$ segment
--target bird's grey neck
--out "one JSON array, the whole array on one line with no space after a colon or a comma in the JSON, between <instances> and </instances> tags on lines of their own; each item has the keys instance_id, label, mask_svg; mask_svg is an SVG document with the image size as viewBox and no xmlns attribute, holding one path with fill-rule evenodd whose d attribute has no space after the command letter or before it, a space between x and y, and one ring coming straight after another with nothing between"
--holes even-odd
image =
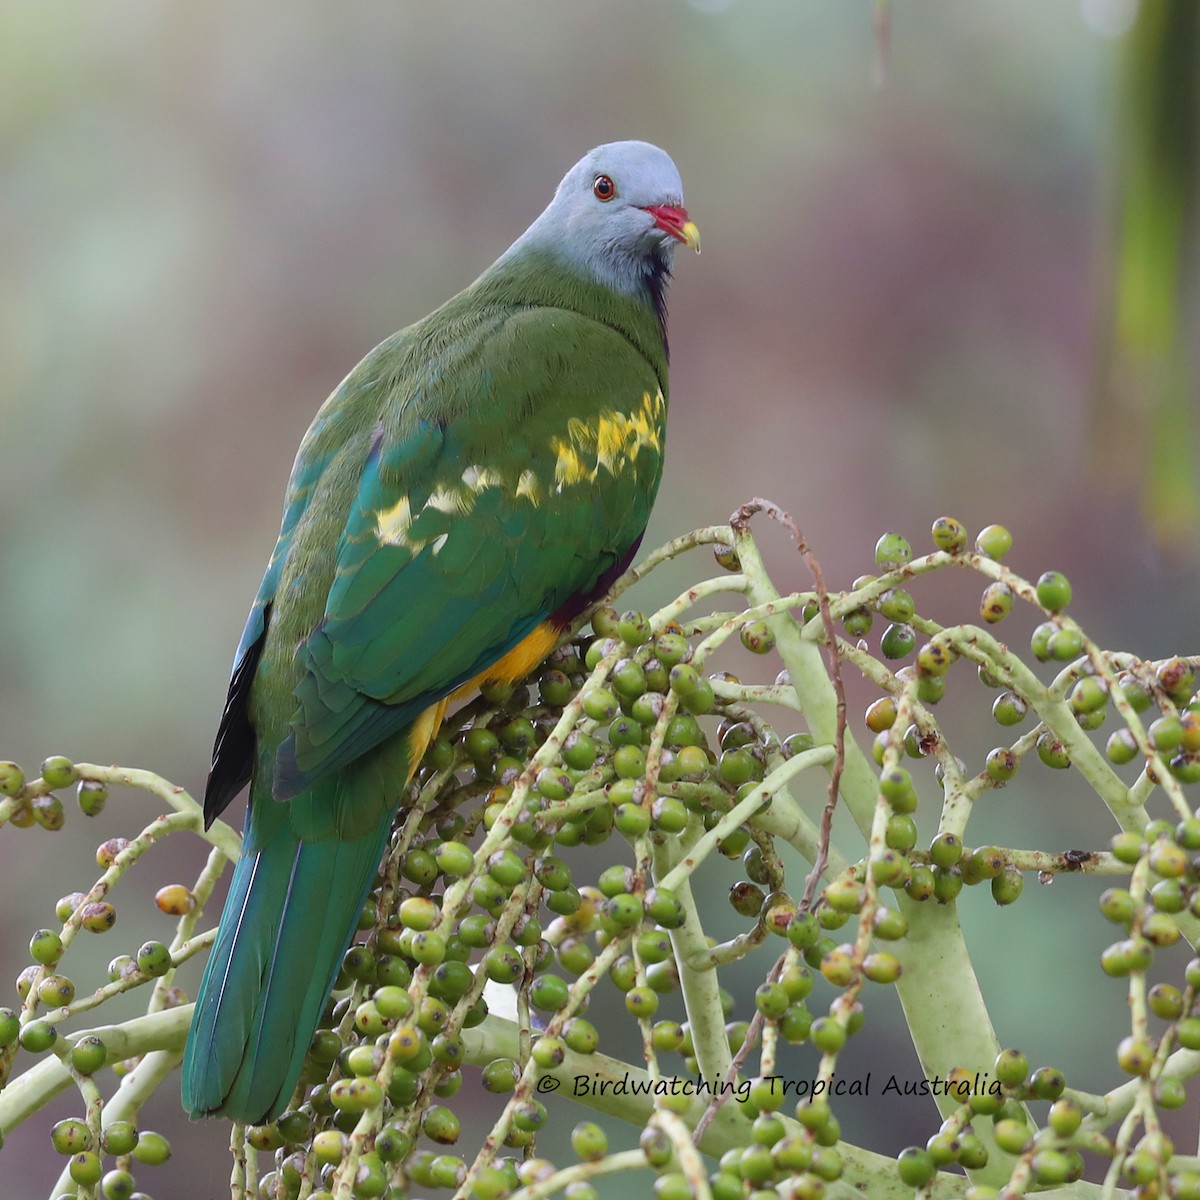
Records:
<instances>
[{"instance_id":1,"label":"bird's grey neck","mask_svg":"<svg viewBox=\"0 0 1200 1200\"><path fill-rule=\"evenodd\" d=\"M647 253L634 253L612 244L561 237L561 230L545 228L540 221L535 223L501 256L500 263L531 254L548 257L576 275L622 294L646 300L659 310L670 274L672 246L668 243Z\"/></svg>"}]
</instances>

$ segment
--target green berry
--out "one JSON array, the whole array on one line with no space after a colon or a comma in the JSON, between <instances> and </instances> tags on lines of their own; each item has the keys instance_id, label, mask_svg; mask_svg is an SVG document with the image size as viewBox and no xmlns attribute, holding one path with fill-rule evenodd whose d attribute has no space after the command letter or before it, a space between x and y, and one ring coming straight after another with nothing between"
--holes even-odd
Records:
<instances>
[{"instance_id":1,"label":"green berry","mask_svg":"<svg viewBox=\"0 0 1200 1200\"><path fill-rule=\"evenodd\" d=\"M42 778L51 789L57 789L72 786L78 779L78 773L73 763L68 759L62 756L51 756L44 761L41 768Z\"/></svg>"},{"instance_id":2,"label":"green berry","mask_svg":"<svg viewBox=\"0 0 1200 1200\"><path fill-rule=\"evenodd\" d=\"M84 1151L74 1155L71 1159L68 1168L71 1179L82 1186L93 1187L100 1182L103 1172L102 1162L99 1156L91 1151Z\"/></svg>"},{"instance_id":3,"label":"green berry","mask_svg":"<svg viewBox=\"0 0 1200 1200\"><path fill-rule=\"evenodd\" d=\"M910 815L893 813L888 819L885 834L886 845L891 849L902 852L907 852L915 847L918 837L918 829L915 821Z\"/></svg>"},{"instance_id":4,"label":"green berry","mask_svg":"<svg viewBox=\"0 0 1200 1200\"><path fill-rule=\"evenodd\" d=\"M468 757L475 763L488 763L499 752L499 739L493 731L484 727L475 726L468 731L463 740L463 747Z\"/></svg>"},{"instance_id":5,"label":"green berry","mask_svg":"<svg viewBox=\"0 0 1200 1200\"><path fill-rule=\"evenodd\" d=\"M997 1144L1007 1153L1015 1155L1027 1150L1032 1143L1033 1131L1027 1123L1027 1117L1023 1104L1012 1098L1001 1098L999 1108L987 1114L993 1116L993 1131ZM996 1195L992 1195L989 1200L997 1200ZM974 1189L970 1189L968 1196L973 1195ZM976 1111L973 1104L972 1111Z\"/></svg>"},{"instance_id":6,"label":"green berry","mask_svg":"<svg viewBox=\"0 0 1200 1200\"><path fill-rule=\"evenodd\" d=\"M845 1028L835 1019L831 1017L820 1017L813 1022L810 1032L810 1039L816 1047L824 1053L836 1053L841 1050L845 1043L847 1036Z\"/></svg>"},{"instance_id":7,"label":"green berry","mask_svg":"<svg viewBox=\"0 0 1200 1200\"><path fill-rule=\"evenodd\" d=\"M995 748L986 756L985 767L988 776L996 785L1002 785L1012 779L1019 767L1020 761L1018 756L1013 750L1006 748Z\"/></svg>"},{"instance_id":8,"label":"green berry","mask_svg":"<svg viewBox=\"0 0 1200 1200\"><path fill-rule=\"evenodd\" d=\"M955 900L961 891L964 884L963 874L957 866L944 870L940 868L934 871L934 898L941 904L946 904Z\"/></svg>"},{"instance_id":9,"label":"green berry","mask_svg":"<svg viewBox=\"0 0 1200 1200\"><path fill-rule=\"evenodd\" d=\"M1047 646L1050 657L1057 661L1064 662L1070 661L1079 656L1083 648L1083 637L1079 630L1072 628L1060 628L1050 635Z\"/></svg>"},{"instance_id":10,"label":"green berry","mask_svg":"<svg viewBox=\"0 0 1200 1200\"><path fill-rule=\"evenodd\" d=\"M1130 672L1126 672L1118 677L1118 684L1125 699L1135 712L1142 712L1147 710L1153 702L1153 697L1149 688Z\"/></svg>"},{"instance_id":11,"label":"green berry","mask_svg":"<svg viewBox=\"0 0 1200 1200\"><path fill-rule=\"evenodd\" d=\"M872 733L882 733L891 728L895 721L897 713L896 701L890 696L884 696L874 701L867 708L864 720L867 727Z\"/></svg>"},{"instance_id":12,"label":"green berry","mask_svg":"<svg viewBox=\"0 0 1200 1200\"><path fill-rule=\"evenodd\" d=\"M170 1156L170 1142L160 1133L155 1133L148 1129L144 1129L138 1135L138 1145L133 1147L133 1157L147 1166L162 1166Z\"/></svg>"},{"instance_id":13,"label":"green berry","mask_svg":"<svg viewBox=\"0 0 1200 1200\"><path fill-rule=\"evenodd\" d=\"M993 898L998 905L1007 905L1015 902L1020 896L1023 889L1023 874L1017 867L1010 865L1004 867L1001 874L991 880L991 889Z\"/></svg>"},{"instance_id":14,"label":"green berry","mask_svg":"<svg viewBox=\"0 0 1200 1200\"><path fill-rule=\"evenodd\" d=\"M489 876L503 888L511 890L525 879L528 869L525 860L513 851L505 849L494 852L489 858L487 865Z\"/></svg>"},{"instance_id":15,"label":"green berry","mask_svg":"<svg viewBox=\"0 0 1200 1200\"><path fill-rule=\"evenodd\" d=\"M890 660L897 660L905 657L912 653L916 645L916 634L912 626L902 623L892 623L887 628L882 636L880 644L880 651L884 657Z\"/></svg>"},{"instance_id":16,"label":"green berry","mask_svg":"<svg viewBox=\"0 0 1200 1200\"><path fill-rule=\"evenodd\" d=\"M1129 1036L1119 1042L1117 1050L1117 1061L1122 1070L1133 1076L1144 1076L1148 1074L1153 1064L1155 1055L1155 1046L1148 1038Z\"/></svg>"},{"instance_id":17,"label":"green berry","mask_svg":"<svg viewBox=\"0 0 1200 1200\"><path fill-rule=\"evenodd\" d=\"M961 859L963 854L963 847L961 839L955 834L951 832L942 832L935 837L930 847L930 860L935 867L948 868L955 866Z\"/></svg>"},{"instance_id":18,"label":"green berry","mask_svg":"<svg viewBox=\"0 0 1200 1200\"><path fill-rule=\"evenodd\" d=\"M110 1122L103 1130L101 1136L101 1146L105 1153L115 1156L121 1156L130 1154L138 1142L138 1130L132 1122L121 1120Z\"/></svg>"},{"instance_id":19,"label":"green berry","mask_svg":"<svg viewBox=\"0 0 1200 1200\"><path fill-rule=\"evenodd\" d=\"M1071 1178L1072 1162L1069 1155L1061 1151L1050 1149L1036 1150L1029 1160L1034 1179L1040 1186L1049 1187L1065 1183Z\"/></svg>"},{"instance_id":20,"label":"green berry","mask_svg":"<svg viewBox=\"0 0 1200 1200\"><path fill-rule=\"evenodd\" d=\"M870 609L864 606L850 611L843 619L843 626L847 636L858 639L866 636L871 630L873 623L873 617Z\"/></svg>"},{"instance_id":21,"label":"green berry","mask_svg":"<svg viewBox=\"0 0 1200 1200\"><path fill-rule=\"evenodd\" d=\"M686 914L681 902L672 890L659 887L649 889L644 896L644 907L647 916L665 929L677 929L686 921Z\"/></svg>"},{"instance_id":22,"label":"green berry","mask_svg":"<svg viewBox=\"0 0 1200 1200\"><path fill-rule=\"evenodd\" d=\"M952 517L940 517L932 524L932 538L938 549L952 553L960 552L966 547L968 536L965 527L956 519Z\"/></svg>"},{"instance_id":23,"label":"green berry","mask_svg":"<svg viewBox=\"0 0 1200 1200\"><path fill-rule=\"evenodd\" d=\"M0 761L0 794L11 797L17 796L23 789L25 785L25 774L15 762L7 761Z\"/></svg>"},{"instance_id":24,"label":"green berry","mask_svg":"<svg viewBox=\"0 0 1200 1200\"><path fill-rule=\"evenodd\" d=\"M1076 682L1068 699L1075 714L1086 714L1103 710L1108 703L1108 686L1103 680L1094 676L1085 676Z\"/></svg>"},{"instance_id":25,"label":"green berry","mask_svg":"<svg viewBox=\"0 0 1200 1200\"><path fill-rule=\"evenodd\" d=\"M895 955L885 952L875 952L865 956L863 963L863 973L865 977L873 982L881 984L892 984L900 977L902 970L901 964Z\"/></svg>"},{"instance_id":26,"label":"green berry","mask_svg":"<svg viewBox=\"0 0 1200 1200\"><path fill-rule=\"evenodd\" d=\"M634 647L642 645L650 639L652 631L648 617L644 613L634 610L630 610L623 614L617 622L617 636L628 645Z\"/></svg>"},{"instance_id":27,"label":"green berry","mask_svg":"<svg viewBox=\"0 0 1200 1200\"><path fill-rule=\"evenodd\" d=\"M905 886L905 891L913 900L924 901L935 895L936 885L936 877L933 871L926 865L913 863L910 877Z\"/></svg>"},{"instance_id":28,"label":"green berry","mask_svg":"<svg viewBox=\"0 0 1200 1200\"><path fill-rule=\"evenodd\" d=\"M1103 971L1112 977L1124 977L1134 971L1147 969L1153 960L1153 947L1147 939L1134 937L1120 941L1109 946L1101 953L1100 964Z\"/></svg>"},{"instance_id":29,"label":"green berry","mask_svg":"<svg viewBox=\"0 0 1200 1200\"><path fill-rule=\"evenodd\" d=\"M1101 895L1099 903L1102 915L1111 922L1129 927L1137 911L1137 905L1129 891L1123 888L1109 888Z\"/></svg>"},{"instance_id":30,"label":"green berry","mask_svg":"<svg viewBox=\"0 0 1200 1200\"><path fill-rule=\"evenodd\" d=\"M668 670L672 669L675 665L685 661L692 651L686 637L678 633L668 632L659 635L654 642L654 654L658 661Z\"/></svg>"},{"instance_id":31,"label":"green berry","mask_svg":"<svg viewBox=\"0 0 1200 1200\"><path fill-rule=\"evenodd\" d=\"M77 801L82 812L85 816L92 817L98 816L103 810L107 798L108 790L106 784L96 781L84 780L79 783L77 793Z\"/></svg>"},{"instance_id":32,"label":"green berry","mask_svg":"<svg viewBox=\"0 0 1200 1200\"><path fill-rule=\"evenodd\" d=\"M92 1135L86 1123L76 1117L58 1121L51 1130L51 1143L56 1153L65 1156L70 1156L92 1148Z\"/></svg>"},{"instance_id":33,"label":"green berry","mask_svg":"<svg viewBox=\"0 0 1200 1200\"><path fill-rule=\"evenodd\" d=\"M1174 715L1168 715L1159 718L1152 722L1147 731L1152 746L1161 753L1168 753L1177 749L1182 742L1184 734L1184 727L1179 717Z\"/></svg>"},{"instance_id":34,"label":"green berry","mask_svg":"<svg viewBox=\"0 0 1200 1200\"><path fill-rule=\"evenodd\" d=\"M743 646L752 653L761 655L769 653L775 647L775 635L771 627L765 620L754 620L743 625L740 632L740 636Z\"/></svg>"},{"instance_id":35,"label":"green berry","mask_svg":"<svg viewBox=\"0 0 1200 1200\"><path fill-rule=\"evenodd\" d=\"M1137 757L1139 752L1134 736L1128 728L1123 727L1114 731L1108 738L1105 749L1107 756L1111 762L1118 766L1130 763Z\"/></svg>"},{"instance_id":36,"label":"green berry","mask_svg":"<svg viewBox=\"0 0 1200 1200\"><path fill-rule=\"evenodd\" d=\"M1001 1051L995 1060L993 1069L998 1080L1007 1087L1017 1087L1023 1083L1028 1072L1029 1066L1027 1056L1018 1049L1009 1048Z\"/></svg>"},{"instance_id":37,"label":"green berry","mask_svg":"<svg viewBox=\"0 0 1200 1200\"><path fill-rule=\"evenodd\" d=\"M89 932L98 934L106 932L114 926L117 916L115 908L109 902L95 902L84 905L81 914L81 927Z\"/></svg>"},{"instance_id":38,"label":"green berry","mask_svg":"<svg viewBox=\"0 0 1200 1200\"><path fill-rule=\"evenodd\" d=\"M975 545L978 552L995 561L1001 561L1007 554L1011 548L1013 539L1008 529L998 524L993 524L985 527L977 536Z\"/></svg>"},{"instance_id":39,"label":"green berry","mask_svg":"<svg viewBox=\"0 0 1200 1200\"><path fill-rule=\"evenodd\" d=\"M1028 1086L1034 1099L1052 1101L1057 1100L1065 1088L1066 1082L1064 1075L1059 1069L1052 1067L1043 1067L1035 1070L1029 1079Z\"/></svg>"},{"instance_id":40,"label":"green berry","mask_svg":"<svg viewBox=\"0 0 1200 1200\"><path fill-rule=\"evenodd\" d=\"M1147 857L1149 866L1156 874L1165 878L1177 879L1183 876L1190 866L1190 856L1175 842L1166 838L1158 838L1151 844Z\"/></svg>"},{"instance_id":41,"label":"green berry","mask_svg":"<svg viewBox=\"0 0 1200 1200\"><path fill-rule=\"evenodd\" d=\"M993 880L1001 875L1006 864L1003 853L995 847L985 846L974 849L962 862L961 867L965 883L972 886L986 879Z\"/></svg>"},{"instance_id":42,"label":"green berry","mask_svg":"<svg viewBox=\"0 0 1200 1200\"><path fill-rule=\"evenodd\" d=\"M595 1162L603 1159L608 1152L607 1134L599 1125L592 1122L580 1122L571 1133L571 1145L577 1157L584 1161Z\"/></svg>"},{"instance_id":43,"label":"green berry","mask_svg":"<svg viewBox=\"0 0 1200 1200\"><path fill-rule=\"evenodd\" d=\"M172 963L170 952L167 946L157 941L148 941L141 946L136 957L138 968L146 975L153 978L161 977L170 970Z\"/></svg>"},{"instance_id":44,"label":"green berry","mask_svg":"<svg viewBox=\"0 0 1200 1200\"><path fill-rule=\"evenodd\" d=\"M563 1039L568 1047L577 1053L584 1054L590 1054L595 1052L599 1045L599 1035L594 1026L583 1018L575 1017L568 1021L563 1028Z\"/></svg>"},{"instance_id":45,"label":"green berry","mask_svg":"<svg viewBox=\"0 0 1200 1200\"><path fill-rule=\"evenodd\" d=\"M917 656L917 665L920 672L932 675L943 675L948 671L953 661L954 655L948 646L940 642L928 642L923 645Z\"/></svg>"},{"instance_id":46,"label":"green berry","mask_svg":"<svg viewBox=\"0 0 1200 1200\"><path fill-rule=\"evenodd\" d=\"M1194 669L1185 659L1173 658L1156 668L1156 682L1176 704L1183 705L1187 703L1196 680Z\"/></svg>"},{"instance_id":47,"label":"green berry","mask_svg":"<svg viewBox=\"0 0 1200 1200\"><path fill-rule=\"evenodd\" d=\"M1070 766L1070 758L1063 744L1048 728L1040 734L1036 743L1037 753L1043 764L1054 769L1064 769Z\"/></svg>"},{"instance_id":48,"label":"green berry","mask_svg":"<svg viewBox=\"0 0 1200 1200\"><path fill-rule=\"evenodd\" d=\"M880 791L895 812L910 813L917 807L917 795L910 772L906 768L898 767L881 776L880 781Z\"/></svg>"},{"instance_id":49,"label":"green berry","mask_svg":"<svg viewBox=\"0 0 1200 1200\"><path fill-rule=\"evenodd\" d=\"M1147 1002L1152 1012L1158 1017L1164 1020L1171 1021L1178 1020L1184 1013L1183 995L1178 988L1166 983L1158 983L1151 988L1147 995Z\"/></svg>"},{"instance_id":50,"label":"green berry","mask_svg":"<svg viewBox=\"0 0 1200 1200\"><path fill-rule=\"evenodd\" d=\"M42 1053L49 1050L55 1043L57 1039L57 1033L54 1027L44 1020L36 1019L29 1022L22 1027L19 1036L20 1046L31 1053Z\"/></svg>"},{"instance_id":51,"label":"green berry","mask_svg":"<svg viewBox=\"0 0 1200 1200\"><path fill-rule=\"evenodd\" d=\"M1039 603L1050 612L1058 613L1070 603L1072 593L1070 583L1062 572L1050 571L1040 575L1036 585L1036 592Z\"/></svg>"},{"instance_id":52,"label":"green berry","mask_svg":"<svg viewBox=\"0 0 1200 1200\"><path fill-rule=\"evenodd\" d=\"M43 929L36 932L30 940L29 949L30 954L34 961L45 966L53 966L58 962L63 953L63 943L58 933L48 929Z\"/></svg>"},{"instance_id":53,"label":"green berry","mask_svg":"<svg viewBox=\"0 0 1200 1200\"><path fill-rule=\"evenodd\" d=\"M481 964L487 977L495 983L514 983L524 974L524 963L519 953L509 946L495 946L484 954Z\"/></svg>"},{"instance_id":54,"label":"green berry","mask_svg":"<svg viewBox=\"0 0 1200 1200\"><path fill-rule=\"evenodd\" d=\"M565 981L552 974L544 974L535 979L530 990L530 1002L534 1008L544 1012L555 1012L564 1007L569 998L569 989Z\"/></svg>"},{"instance_id":55,"label":"green berry","mask_svg":"<svg viewBox=\"0 0 1200 1200\"><path fill-rule=\"evenodd\" d=\"M1006 727L1015 726L1025 719L1028 713L1028 702L1015 691L1005 691L1000 694L993 703L992 714L997 723Z\"/></svg>"},{"instance_id":56,"label":"green berry","mask_svg":"<svg viewBox=\"0 0 1200 1200\"><path fill-rule=\"evenodd\" d=\"M1008 616L1013 607L1015 595L1010 586L1002 582L992 582L984 590L980 604L980 614L984 621L990 624L998 623Z\"/></svg>"},{"instance_id":57,"label":"green berry","mask_svg":"<svg viewBox=\"0 0 1200 1200\"><path fill-rule=\"evenodd\" d=\"M651 813L639 803L623 803L616 808L614 814L614 826L622 835L632 841L648 832L651 824Z\"/></svg>"},{"instance_id":58,"label":"green berry","mask_svg":"<svg viewBox=\"0 0 1200 1200\"><path fill-rule=\"evenodd\" d=\"M1110 849L1117 860L1127 865L1133 865L1137 863L1145 849L1145 845L1142 835L1129 831L1123 831L1113 836L1110 842Z\"/></svg>"},{"instance_id":59,"label":"green berry","mask_svg":"<svg viewBox=\"0 0 1200 1200\"><path fill-rule=\"evenodd\" d=\"M661 796L654 800L650 812L654 828L663 833L674 834L682 832L687 826L689 817L686 806L677 797Z\"/></svg>"},{"instance_id":60,"label":"green berry","mask_svg":"<svg viewBox=\"0 0 1200 1200\"><path fill-rule=\"evenodd\" d=\"M915 611L915 603L911 594L903 588L893 588L882 593L878 600L878 606L880 613L886 620L901 625L905 625L913 618Z\"/></svg>"},{"instance_id":61,"label":"green berry","mask_svg":"<svg viewBox=\"0 0 1200 1200\"><path fill-rule=\"evenodd\" d=\"M627 658L618 662L609 676L613 691L621 698L628 701L642 696L648 689L644 670L638 662Z\"/></svg>"},{"instance_id":62,"label":"green berry","mask_svg":"<svg viewBox=\"0 0 1200 1200\"><path fill-rule=\"evenodd\" d=\"M65 823L65 811L61 801L56 795L50 794L34 797L30 802L30 810L36 823L42 828L51 831L61 830Z\"/></svg>"},{"instance_id":63,"label":"green berry","mask_svg":"<svg viewBox=\"0 0 1200 1200\"><path fill-rule=\"evenodd\" d=\"M895 533L886 533L878 539L875 550L875 561L877 566L885 568L904 565L912 560L912 550L910 544L902 535Z\"/></svg>"},{"instance_id":64,"label":"green berry","mask_svg":"<svg viewBox=\"0 0 1200 1200\"><path fill-rule=\"evenodd\" d=\"M101 1182L101 1190L104 1200L132 1200L136 1191L136 1182L134 1177L130 1172L120 1169L114 1169L105 1174Z\"/></svg>"},{"instance_id":65,"label":"green berry","mask_svg":"<svg viewBox=\"0 0 1200 1200\"><path fill-rule=\"evenodd\" d=\"M80 1075L89 1076L102 1068L107 1060L107 1049L103 1041L98 1037L90 1035L79 1039L71 1049L70 1056L72 1066Z\"/></svg>"},{"instance_id":66,"label":"green berry","mask_svg":"<svg viewBox=\"0 0 1200 1200\"><path fill-rule=\"evenodd\" d=\"M658 996L652 987L632 987L625 995L625 1003L626 1009L633 1017L649 1019L655 1015L659 1004Z\"/></svg>"},{"instance_id":67,"label":"green berry","mask_svg":"<svg viewBox=\"0 0 1200 1200\"><path fill-rule=\"evenodd\" d=\"M908 1147L899 1154L897 1161L899 1178L906 1186L918 1189L923 1188L933 1179L937 1172L937 1167L931 1155L922 1147Z\"/></svg>"},{"instance_id":68,"label":"green berry","mask_svg":"<svg viewBox=\"0 0 1200 1200\"><path fill-rule=\"evenodd\" d=\"M1047 621L1039 624L1032 633L1030 644L1031 652L1039 662L1046 662L1052 657L1050 649L1050 639L1058 630L1058 626L1054 622Z\"/></svg>"},{"instance_id":69,"label":"green berry","mask_svg":"<svg viewBox=\"0 0 1200 1200\"><path fill-rule=\"evenodd\" d=\"M338 1080L330 1086L330 1098L337 1109L343 1112L354 1114L360 1114L370 1108L378 1107L383 1101L383 1091L378 1081L372 1077L353 1077Z\"/></svg>"},{"instance_id":70,"label":"green berry","mask_svg":"<svg viewBox=\"0 0 1200 1200\"><path fill-rule=\"evenodd\" d=\"M431 742L425 754L424 763L434 771L445 771L451 766L454 760L455 751L452 742L444 736L439 736Z\"/></svg>"},{"instance_id":71,"label":"green berry","mask_svg":"<svg viewBox=\"0 0 1200 1200\"><path fill-rule=\"evenodd\" d=\"M458 1118L448 1107L440 1106L433 1106L426 1111L421 1122L422 1132L433 1142L444 1145L454 1144L460 1136L460 1124Z\"/></svg>"},{"instance_id":72,"label":"green berry","mask_svg":"<svg viewBox=\"0 0 1200 1200\"><path fill-rule=\"evenodd\" d=\"M433 851L433 857L438 870L450 878L461 878L470 873L474 866L474 855L469 847L458 841L445 841L438 844Z\"/></svg>"}]
</instances>

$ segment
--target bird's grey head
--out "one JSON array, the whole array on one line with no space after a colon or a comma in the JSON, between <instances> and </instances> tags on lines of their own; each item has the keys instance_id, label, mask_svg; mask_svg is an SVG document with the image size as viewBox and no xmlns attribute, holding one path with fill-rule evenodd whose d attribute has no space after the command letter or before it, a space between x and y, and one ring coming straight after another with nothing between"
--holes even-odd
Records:
<instances>
[{"instance_id":1,"label":"bird's grey head","mask_svg":"<svg viewBox=\"0 0 1200 1200\"><path fill-rule=\"evenodd\" d=\"M642 141L621 141L598 146L572 167L559 185L549 206L511 249L510 253L527 248L547 249L573 269L627 294L654 284L669 272L675 246L682 243L700 251L699 232L684 209L682 181L672 160L662 149Z\"/></svg>"}]
</instances>

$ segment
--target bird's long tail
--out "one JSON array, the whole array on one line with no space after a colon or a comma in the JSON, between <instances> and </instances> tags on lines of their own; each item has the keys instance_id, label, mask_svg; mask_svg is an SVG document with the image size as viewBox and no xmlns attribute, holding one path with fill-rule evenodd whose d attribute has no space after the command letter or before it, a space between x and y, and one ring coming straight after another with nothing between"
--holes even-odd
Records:
<instances>
[{"instance_id":1,"label":"bird's long tail","mask_svg":"<svg viewBox=\"0 0 1200 1200\"><path fill-rule=\"evenodd\" d=\"M194 1117L217 1112L248 1123L262 1123L282 1111L296 1086L309 1045L382 857L391 824L390 813L374 830L351 840L299 841L285 815L269 838L238 861L213 947L201 982L183 1064L182 1096L185 1107Z\"/></svg>"}]
</instances>

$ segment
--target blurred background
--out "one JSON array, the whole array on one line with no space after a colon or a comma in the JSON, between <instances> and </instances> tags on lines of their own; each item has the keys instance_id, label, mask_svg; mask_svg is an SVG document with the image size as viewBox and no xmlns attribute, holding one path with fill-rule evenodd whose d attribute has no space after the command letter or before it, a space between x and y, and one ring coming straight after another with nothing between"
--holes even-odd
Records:
<instances>
[{"instance_id":1,"label":"blurred background","mask_svg":"<svg viewBox=\"0 0 1200 1200\"><path fill-rule=\"evenodd\" d=\"M679 258L671 299L672 403L666 476L646 544L726 517L750 495L768 495L796 515L834 588L872 568L876 536L895 528L926 549L931 520L951 512L971 527L1001 520L1017 539L1010 563L1031 577L1052 566L1072 577L1076 615L1100 641L1150 656L1196 650L1197 575L1196 188L1198 11L1186 0L1010 0L1003 4L750 0L524 0L503 5L322 5L271 0L104 5L8 0L0 12L0 749L32 773L47 754L146 767L201 790L234 646L276 534L283 489L297 444L319 403L367 349L471 281L538 214L564 171L594 143L633 136L661 144L677 161L706 252ZM1096 965L1109 934L1095 914L1096 881L1059 880L1001 915L985 895L965 897L963 911L1002 1042L1063 1065L1081 1088L1111 1087L1124 993ZM136 830L157 811L146 796L117 794L100 820L3 838L0 980L16 977L30 930L53 922L54 899L92 879L95 843ZM1056 774L1033 768L979 813L979 840L1058 849L1106 843L1112 820ZM108 959L172 930L148 899L161 883L195 876L200 846L183 839L132 874L116 931L78 950L80 990L99 982ZM228 1179L225 1126L183 1123L171 1085L143 1121L172 1135L176 1157L140 1182L157 1196L216 1197ZM841 1113L846 1133L891 1153L930 1130L927 1102L892 1099ZM0 1195L45 1195L58 1171L41 1118L7 1138ZM846 1067L916 1075L896 1006L878 1001ZM989 694L967 685L961 704L964 745L987 750ZM763 528L781 588L809 582L781 533ZM940 620L975 619L977 585L950 582ZM811 1076L816 1060L806 1050L786 1062L795 1078ZM648 607L669 597L665 580L640 595Z\"/></svg>"}]
</instances>

